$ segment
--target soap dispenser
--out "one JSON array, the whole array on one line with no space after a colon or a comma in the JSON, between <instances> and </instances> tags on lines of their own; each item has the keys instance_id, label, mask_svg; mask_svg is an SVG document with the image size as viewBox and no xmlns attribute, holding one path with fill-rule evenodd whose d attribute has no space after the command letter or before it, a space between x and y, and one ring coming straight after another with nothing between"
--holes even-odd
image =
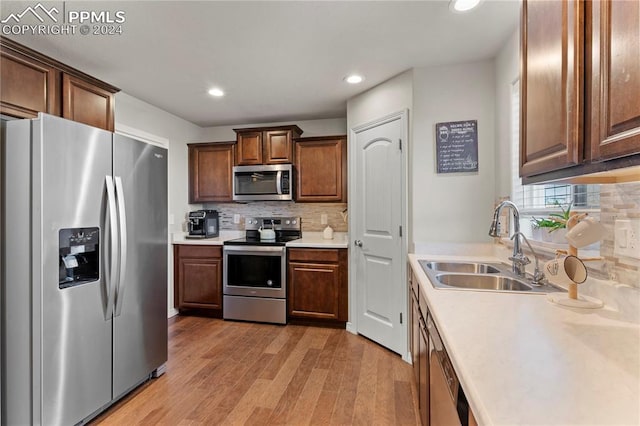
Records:
<instances>
[{"instance_id":1,"label":"soap dispenser","mask_svg":"<svg viewBox=\"0 0 640 426\"><path fill-rule=\"evenodd\" d=\"M333 239L334 230L328 225L327 226L323 232L323 238L327 240L329 240Z\"/></svg>"}]
</instances>

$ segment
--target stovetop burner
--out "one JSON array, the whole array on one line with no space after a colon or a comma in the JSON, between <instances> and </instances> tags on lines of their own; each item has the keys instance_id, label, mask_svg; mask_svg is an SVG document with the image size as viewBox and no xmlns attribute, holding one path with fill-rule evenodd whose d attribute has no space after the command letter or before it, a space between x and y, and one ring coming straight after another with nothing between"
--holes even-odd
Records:
<instances>
[{"instance_id":1,"label":"stovetop burner","mask_svg":"<svg viewBox=\"0 0 640 426\"><path fill-rule=\"evenodd\" d=\"M245 223L245 237L226 241L225 240L224 245L237 245L284 246L287 242L302 238L301 227L301 219L298 217L259 217L257 218L246 218ZM270 240L260 239L260 229L274 230L276 236L275 240Z\"/></svg>"}]
</instances>

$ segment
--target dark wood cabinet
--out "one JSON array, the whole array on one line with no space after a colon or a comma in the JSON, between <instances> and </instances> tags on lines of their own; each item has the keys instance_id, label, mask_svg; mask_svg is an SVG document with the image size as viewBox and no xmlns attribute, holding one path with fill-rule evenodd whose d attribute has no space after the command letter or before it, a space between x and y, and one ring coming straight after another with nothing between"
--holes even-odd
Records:
<instances>
[{"instance_id":1,"label":"dark wood cabinet","mask_svg":"<svg viewBox=\"0 0 640 426\"><path fill-rule=\"evenodd\" d=\"M299 138L295 140L294 147L295 184L296 202L346 202L347 185L346 142L346 136L328 136L322 137Z\"/></svg>"},{"instance_id":2,"label":"dark wood cabinet","mask_svg":"<svg viewBox=\"0 0 640 426\"><path fill-rule=\"evenodd\" d=\"M427 316L425 312L423 317L421 317L419 325L418 357L419 369L418 391L419 401L419 410L422 426L428 426L430 423L430 371L428 338L428 334L425 321Z\"/></svg>"},{"instance_id":3,"label":"dark wood cabinet","mask_svg":"<svg viewBox=\"0 0 640 426\"><path fill-rule=\"evenodd\" d=\"M234 129L237 135L236 165L243 165L277 164L292 163L293 153L293 139L297 138L302 134L302 130L298 126L292 125L263 128L256 128Z\"/></svg>"},{"instance_id":4,"label":"dark wood cabinet","mask_svg":"<svg viewBox=\"0 0 640 426\"><path fill-rule=\"evenodd\" d=\"M280 129L278 130L270 130L264 132L264 144L263 159L265 164L273 164L292 163L292 154L293 138L298 137L301 131L295 131L295 129Z\"/></svg>"},{"instance_id":5,"label":"dark wood cabinet","mask_svg":"<svg viewBox=\"0 0 640 426\"><path fill-rule=\"evenodd\" d=\"M262 157L263 141L262 137L263 133L260 131L249 131L245 132L238 132L237 137L237 165L258 165L262 164Z\"/></svg>"},{"instance_id":6,"label":"dark wood cabinet","mask_svg":"<svg viewBox=\"0 0 640 426\"><path fill-rule=\"evenodd\" d=\"M221 311L222 307L222 249L218 246L174 245L174 306L180 310L194 308Z\"/></svg>"},{"instance_id":7,"label":"dark wood cabinet","mask_svg":"<svg viewBox=\"0 0 640 426\"><path fill-rule=\"evenodd\" d=\"M324 320L345 323L348 319L348 282L347 249L325 249L289 248L288 253L288 314L291 319Z\"/></svg>"},{"instance_id":8,"label":"dark wood cabinet","mask_svg":"<svg viewBox=\"0 0 640 426\"><path fill-rule=\"evenodd\" d=\"M412 272L409 271L409 277L410 283L409 288L410 302L411 308L410 315L411 333L410 350L412 358L412 364L415 382L419 383L420 378L419 374L420 370L419 357L420 322L420 316L418 294L414 292L414 278Z\"/></svg>"},{"instance_id":9,"label":"dark wood cabinet","mask_svg":"<svg viewBox=\"0 0 640 426\"><path fill-rule=\"evenodd\" d=\"M640 164L640 104L637 100L640 92L640 41L637 36L640 29L640 5L636 2L570 0L559 2L525 1L522 7L521 36L521 96L520 173L524 183L535 183L574 177L590 173L608 171Z\"/></svg>"},{"instance_id":10,"label":"dark wood cabinet","mask_svg":"<svg viewBox=\"0 0 640 426\"><path fill-rule=\"evenodd\" d=\"M0 113L19 118L34 118L40 111L112 131L114 130L114 95L118 89L44 55L23 46L11 40L0 37L0 68L1 72Z\"/></svg>"},{"instance_id":11,"label":"dark wood cabinet","mask_svg":"<svg viewBox=\"0 0 640 426\"><path fill-rule=\"evenodd\" d=\"M526 177L579 164L582 158L583 142L582 107L583 77L582 66L584 45L583 30L583 2L579 0L569 0L560 2L538 2L524 1L522 6L521 85L521 127L520 174Z\"/></svg>"},{"instance_id":12,"label":"dark wood cabinet","mask_svg":"<svg viewBox=\"0 0 640 426\"><path fill-rule=\"evenodd\" d=\"M590 149L586 154L591 161L600 161L640 153L640 1L610 1L594 0L587 3L588 28L591 35L589 46L587 74L590 85L587 89L587 103L590 107L588 141Z\"/></svg>"},{"instance_id":13,"label":"dark wood cabinet","mask_svg":"<svg viewBox=\"0 0 640 426\"><path fill-rule=\"evenodd\" d=\"M189 144L189 203L208 202L225 202L232 201L233 195L232 182L233 176L232 172L234 163L235 142L226 142L222 143L209 143Z\"/></svg>"},{"instance_id":14,"label":"dark wood cabinet","mask_svg":"<svg viewBox=\"0 0 640 426\"><path fill-rule=\"evenodd\" d=\"M62 117L92 126L108 130L114 130L114 98L113 93L87 81L65 73L63 73L62 80L62 96L63 102Z\"/></svg>"},{"instance_id":15,"label":"dark wood cabinet","mask_svg":"<svg viewBox=\"0 0 640 426\"><path fill-rule=\"evenodd\" d=\"M9 48L2 44L0 48L0 68L1 76L0 81L1 113L21 118L35 118L39 112L44 112L54 115L60 115L60 104L58 87L61 73L52 66L29 57Z\"/></svg>"},{"instance_id":16,"label":"dark wood cabinet","mask_svg":"<svg viewBox=\"0 0 640 426\"><path fill-rule=\"evenodd\" d=\"M410 299L410 317L411 333L410 350L412 358L413 369L418 399L418 406L422 426L429 426L429 373L428 350L428 333L426 327L427 310L426 303L426 298L421 293L418 282L410 267L409 266L408 277L408 291Z\"/></svg>"}]
</instances>

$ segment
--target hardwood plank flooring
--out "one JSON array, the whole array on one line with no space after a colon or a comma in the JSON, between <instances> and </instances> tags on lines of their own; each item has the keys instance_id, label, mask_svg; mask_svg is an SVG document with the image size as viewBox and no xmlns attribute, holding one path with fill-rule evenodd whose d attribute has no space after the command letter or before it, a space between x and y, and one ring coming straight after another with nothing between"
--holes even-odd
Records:
<instances>
[{"instance_id":1,"label":"hardwood plank flooring","mask_svg":"<svg viewBox=\"0 0 640 426\"><path fill-rule=\"evenodd\" d=\"M258 425L420 425L415 386L412 382L412 369L399 356L364 338L339 329L291 325L283 326L237 322L191 316L178 316L169 320L169 357L166 374L141 386L93 421L93 425Z\"/></svg>"}]
</instances>

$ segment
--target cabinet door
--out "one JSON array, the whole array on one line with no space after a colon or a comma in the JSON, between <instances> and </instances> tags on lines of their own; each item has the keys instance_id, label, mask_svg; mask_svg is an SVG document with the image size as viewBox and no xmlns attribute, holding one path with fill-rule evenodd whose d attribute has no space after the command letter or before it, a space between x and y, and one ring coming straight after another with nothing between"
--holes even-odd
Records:
<instances>
[{"instance_id":1,"label":"cabinet door","mask_svg":"<svg viewBox=\"0 0 640 426\"><path fill-rule=\"evenodd\" d=\"M531 176L576 165L583 161L584 138L583 133L583 85L582 68L584 42L583 31L583 2L579 0L555 1L525 1L522 6L521 87L521 123L520 176Z\"/></svg>"},{"instance_id":2,"label":"cabinet door","mask_svg":"<svg viewBox=\"0 0 640 426\"><path fill-rule=\"evenodd\" d=\"M289 262L289 291L288 298L290 316L326 319L341 320L340 311L340 273L338 264L312 264Z\"/></svg>"},{"instance_id":3,"label":"cabinet door","mask_svg":"<svg viewBox=\"0 0 640 426\"><path fill-rule=\"evenodd\" d=\"M591 41L588 55L587 81L591 82L588 105L591 106L589 144L591 150L587 153L592 161L598 161L640 153L640 3L636 1L609 1L595 0L588 3L587 16L591 15Z\"/></svg>"},{"instance_id":4,"label":"cabinet door","mask_svg":"<svg viewBox=\"0 0 640 426\"><path fill-rule=\"evenodd\" d=\"M264 152L263 150L264 157L263 159L265 164L271 164L292 163L292 134L291 130L275 130L273 131L265 131L263 135L264 139Z\"/></svg>"},{"instance_id":5,"label":"cabinet door","mask_svg":"<svg viewBox=\"0 0 640 426\"><path fill-rule=\"evenodd\" d=\"M179 269L180 270L178 308L200 308L221 309L221 294L222 259L184 258L179 259Z\"/></svg>"},{"instance_id":6,"label":"cabinet door","mask_svg":"<svg viewBox=\"0 0 640 426\"><path fill-rule=\"evenodd\" d=\"M419 386L420 378L419 371L420 373L419 352L420 326L419 324L420 318L419 306L415 296L410 288L411 302L411 349L413 368L415 381Z\"/></svg>"},{"instance_id":7,"label":"cabinet door","mask_svg":"<svg viewBox=\"0 0 640 426\"><path fill-rule=\"evenodd\" d=\"M239 165L257 165L262 164L262 156L263 158L262 149L263 149L262 142L262 131L250 131L248 132L239 132L237 136L237 159L236 163Z\"/></svg>"},{"instance_id":8,"label":"cabinet door","mask_svg":"<svg viewBox=\"0 0 640 426\"><path fill-rule=\"evenodd\" d=\"M428 335L424 322L420 321L419 344L419 352L418 356L419 364L419 410L422 426L428 426L430 421L430 393L429 358Z\"/></svg>"},{"instance_id":9,"label":"cabinet door","mask_svg":"<svg viewBox=\"0 0 640 426\"><path fill-rule=\"evenodd\" d=\"M63 107L62 116L68 119L111 131L114 131L114 97L113 93L84 80L63 73Z\"/></svg>"},{"instance_id":10,"label":"cabinet door","mask_svg":"<svg viewBox=\"0 0 640 426\"><path fill-rule=\"evenodd\" d=\"M3 46L0 51L0 113L22 118L35 118L39 112L46 112L53 115L60 115L59 78L60 73L55 68L25 56Z\"/></svg>"},{"instance_id":11,"label":"cabinet door","mask_svg":"<svg viewBox=\"0 0 640 426\"><path fill-rule=\"evenodd\" d=\"M235 143L216 143L214 144L189 144L189 200L191 203L202 202L219 202L232 201L233 194L232 189L233 170Z\"/></svg>"},{"instance_id":12,"label":"cabinet door","mask_svg":"<svg viewBox=\"0 0 640 426\"><path fill-rule=\"evenodd\" d=\"M222 250L219 246L174 245L174 304L177 309L188 308L222 309Z\"/></svg>"},{"instance_id":13,"label":"cabinet door","mask_svg":"<svg viewBox=\"0 0 640 426\"><path fill-rule=\"evenodd\" d=\"M295 144L294 162L296 173L296 201L303 202L346 202L346 137L333 137L331 138L309 138L297 140Z\"/></svg>"}]
</instances>

